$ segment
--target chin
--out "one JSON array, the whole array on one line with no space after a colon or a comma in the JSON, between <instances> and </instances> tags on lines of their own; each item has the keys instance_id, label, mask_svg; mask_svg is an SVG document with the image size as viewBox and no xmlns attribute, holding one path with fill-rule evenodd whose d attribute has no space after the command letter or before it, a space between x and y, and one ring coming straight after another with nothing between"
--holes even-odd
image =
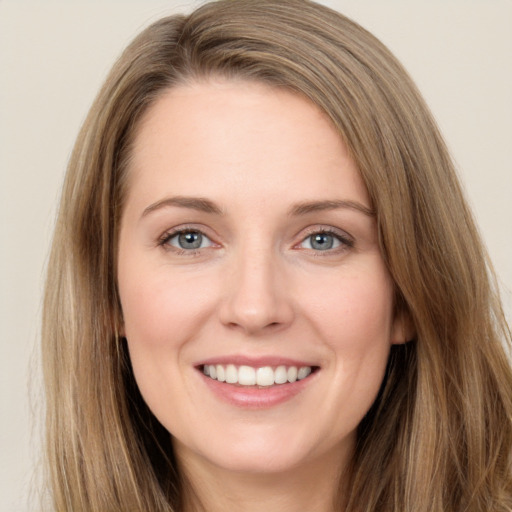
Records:
<instances>
[{"instance_id":1,"label":"chin","mask_svg":"<svg viewBox=\"0 0 512 512\"><path fill-rule=\"evenodd\" d=\"M298 467L303 463L307 463L307 458L296 453L289 453L287 449L285 452L276 450L263 453L257 450L242 452L238 449L220 456L216 453L208 457L211 463L226 471L239 473L254 474L271 474L284 473Z\"/></svg>"},{"instance_id":2,"label":"chin","mask_svg":"<svg viewBox=\"0 0 512 512\"><path fill-rule=\"evenodd\" d=\"M279 431L275 433L275 428L265 427L261 426L255 429L250 429L243 433L219 432L218 438L210 435L209 442L207 446L197 444L191 451L180 443L180 455L197 457L220 469L231 472L253 474L276 474L294 470L302 466L307 467L316 460L322 460L326 457L330 457L336 450L330 442L331 450L327 449L322 443L314 443L309 431L306 436L304 430L296 431L296 427L291 430L282 427L277 427ZM341 443L338 448L342 452Z\"/></svg>"}]
</instances>

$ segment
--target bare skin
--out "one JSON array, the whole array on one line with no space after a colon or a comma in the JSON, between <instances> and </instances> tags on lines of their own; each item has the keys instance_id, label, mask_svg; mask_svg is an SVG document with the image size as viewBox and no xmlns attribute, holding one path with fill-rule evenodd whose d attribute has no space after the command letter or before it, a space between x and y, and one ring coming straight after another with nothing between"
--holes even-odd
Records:
<instances>
[{"instance_id":1,"label":"bare skin","mask_svg":"<svg viewBox=\"0 0 512 512\"><path fill-rule=\"evenodd\" d=\"M226 510L242 510L246 512L294 512L306 510L313 512L333 512L343 510L344 502L343 490L338 488L341 482L342 472L341 467L338 475L332 472L326 476L325 467L334 467L341 462L338 453L333 451L331 456L337 460L328 461L323 459L310 462L308 466L295 469L282 473L234 473L185 457L186 467L181 468L189 476L191 489L185 495L184 512L222 512Z\"/></svg>"},{"instance_id":2,"label":"bare skin","mask_svg":"<svg viewBox=\"0 0 512 512\"><path fill-rule=\"evenodd\" d=\"M186 494L186 510L222 510L294 512L303 511L333 512L333 503L346 481L341 477L354 449L357 426L373 403L381 385L391 345L405 342L403 326L393 313L393 286L380 252L375 220L367 192L356 166L332 124L314 104L290 92L254 83L212 81L172 88L149 109L136 137L129 178L129 190L121 224L118 279L127 341L136 381L148 406L172 436L179 467L195 493ZM267 372L272 382L255 385L242 379ZM240 380L229 384L223 374L233 369ZM276 382L282 369L288 381Z\"/></svg>"}]
</instances>

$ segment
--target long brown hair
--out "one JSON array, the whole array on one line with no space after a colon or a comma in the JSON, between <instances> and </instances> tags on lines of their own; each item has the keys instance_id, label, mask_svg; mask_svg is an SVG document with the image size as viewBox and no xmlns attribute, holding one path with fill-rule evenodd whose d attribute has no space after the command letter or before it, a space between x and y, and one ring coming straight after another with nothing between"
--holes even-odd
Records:
<instances>
[{"instance_id":1,"label":"long brown hair","mask_svg":"<svg viewBox=\"0 0 512 512\"><path fill-rule=\"evenodd\" d=\"M165 17L142 32L129 46L112 69L81 130L69 164L49 264L43 316L43 362L47 397L46 438L48 478L56 511L178 511L182 485L173 457L170 437L145 406L134 382L124 341L117 335L121 317L116 281L117 232L124 201L131 146L141 116L156 99L172 86L214 76L258 81L298 92L320 106L333 122L358 165L376 211L382 253L395 284L397 314L406 315L414 326L415 340L392 349L386 376L377 400L360 425L351 472L347 511L510 511L512 507L512 373L506 349L512 341L498 298L492 269L459 186L449 154L427 107L406 72L388 50L367 31L338 13L305 0L224 0L204 5L190 15Z\"/></svg>"}]
</instances>

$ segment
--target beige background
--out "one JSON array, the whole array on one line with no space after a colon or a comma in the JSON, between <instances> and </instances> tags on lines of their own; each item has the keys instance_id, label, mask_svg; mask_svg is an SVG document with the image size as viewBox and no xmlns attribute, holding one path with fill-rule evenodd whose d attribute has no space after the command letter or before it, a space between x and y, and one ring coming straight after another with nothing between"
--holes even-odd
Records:
<instances>
[{"instance_id":1,"label":"beige background","mask_svg":"<svg viewBox=\"0 0 512 512\"><path fill-rule=\"evenodd\" d=\"M149 22L175 10L188 10L199 2L187 1L124 0L54 1L0 0L0 306L0 511L38 511L36 499L30 492L32 475L38 456L42 397L37 359L37 350L42 283L57 199L67 160L78 129L95 94L114 59L134 35ZM405 64L427 99L447 139L497 270L504 290L507 313L511 319L512 256L512 0L333 0L324 2L357 20L383 40Z\"/></svg>"}]
</instances>

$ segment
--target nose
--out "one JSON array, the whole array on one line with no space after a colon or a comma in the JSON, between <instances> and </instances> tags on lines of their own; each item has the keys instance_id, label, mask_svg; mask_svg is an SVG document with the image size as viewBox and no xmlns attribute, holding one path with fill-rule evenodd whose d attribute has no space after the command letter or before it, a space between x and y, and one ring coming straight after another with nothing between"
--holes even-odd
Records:
<instances>
[{"instance_id":1,"label":"nose","mask_svg":"<svg viewBox=\"0 0 512 512\"><path fill-rule=\"evenodd\" d=\"M254 336L276 331L284 328L292 322L294 315L294 311L285 273L277 258L271 251L253 250L247 249L234 256L224 281L225 291L219 310L219 316L222 323L232 329L237 329L248 335Z\"/></svg>"}]
</instances>

